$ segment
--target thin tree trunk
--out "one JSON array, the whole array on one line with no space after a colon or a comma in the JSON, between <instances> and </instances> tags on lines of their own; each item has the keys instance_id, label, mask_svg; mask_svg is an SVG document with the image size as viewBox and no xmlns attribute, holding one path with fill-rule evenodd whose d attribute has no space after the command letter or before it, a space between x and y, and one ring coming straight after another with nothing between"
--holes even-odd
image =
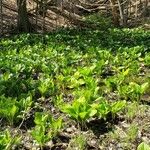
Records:
<instances>
[{"instance_id":1,"label":"thin tree trunk","mask_svg":"<svg viewBox=\"0 0 150 150\"><path fill-rule=\"evenodd\" d=\"M135 19L137 19L138 15L138 1L136 0L135 11Z\"/></svg>"},{"instance_id":2,"label":"thin tree trunk","mask_svg":"<svg viewBox=\"0 0 150 150\"><path fill-rule=\"evenodd\" d=\"M31 32L31 27L28 16L27 11L26 4L26 0L17 0L18 14L17 26L19 31L24 32Z\"/></svg>"},{"instance_id":3,"label":"thin tree trunk","mask_svg":"<svg viewBox=\"0 0 150 150\"><path fill-rule=\"evenodd\" d=\"M120 17L121 21L120 22L123 27L124 25L124 19L125 21L124 17L124 13L123 6L121 6L121 4L120 0L117 0L119 10L120 14Z\"/></svg>"},{"instance_id":4,"label":"thin tree trunk","mask_svg":"<svg viewBox=\"0 0 150 150\"><path fill-rule=\"evenodd\" d=\"M0 29L0 37L3 33L3 5L1 4L3 4L2 0L0 0L0 20L1 20L0 24L1 28Z\"/></svg>"},{"instance_id":5,"label":"thin tree trunk","mask_svg":"<svg viewBox=\"0 0 150 150\"><path fill-rule=\"evenodd\" d=\"M119 18L118 11L118 6L116 4L116 0L110 0L112 7L112 12L114 24L116 26L120 26Z\"/></svg>"}]
</instances>

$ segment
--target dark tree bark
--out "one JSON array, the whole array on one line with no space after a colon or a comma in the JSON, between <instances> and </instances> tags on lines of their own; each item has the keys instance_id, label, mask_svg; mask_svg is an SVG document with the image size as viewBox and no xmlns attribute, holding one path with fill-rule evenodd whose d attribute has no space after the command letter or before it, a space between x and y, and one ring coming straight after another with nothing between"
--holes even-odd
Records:
<instances>
[{"instance_id":1,"label":"dark tree bark","mask_svg":"<svg viewBox=\"0 0 150 150\"><path fill-rule=\"evenodd\" d=\"M29 21L27 10L26 4L26 0L17 0L18 14L17 26L19 31L24 32L31 32L31 25Z\"/></svg>"}]
</instances>

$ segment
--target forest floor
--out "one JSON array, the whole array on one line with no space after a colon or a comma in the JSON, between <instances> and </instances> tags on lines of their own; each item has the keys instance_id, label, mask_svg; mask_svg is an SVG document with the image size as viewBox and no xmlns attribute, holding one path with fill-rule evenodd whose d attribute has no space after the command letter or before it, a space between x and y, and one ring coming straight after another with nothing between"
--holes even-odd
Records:
<instances>
[{"instance_id":1,"label":"forest floor","mask_svg":"<svg viewBox=\"0 0 150 150\"><path fill-rule=\"evenodd\" d=\"M4 38L0 40L0 149L8 149L30 150L32 149L73 150L137 150L138 145L142 142L150 144L150 66L150 32L141 28L127 29L122 29L110 28L106 30L87 30L71 29L59 30L46 35L30 34L23 34L14 36L10 38Z\"/></svg>"}]
</instances>

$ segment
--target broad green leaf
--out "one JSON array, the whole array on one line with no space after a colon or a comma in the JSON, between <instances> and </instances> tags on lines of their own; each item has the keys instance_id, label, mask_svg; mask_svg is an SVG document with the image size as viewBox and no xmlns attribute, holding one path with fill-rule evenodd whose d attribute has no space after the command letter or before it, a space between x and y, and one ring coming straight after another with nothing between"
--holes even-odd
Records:
<instances>
[{"instance_id":1,"label":"broad green leaf","mask_svg":"<svg viewBox=\"0 0 150 150\"><path fill-rule=\"evenodd\" d=\"M150 146L143 142L138 146L137 150L150 150Z\"/></svg>"},{"instance_id":2,"label":"broad green leaf","mask_svg":"<svg viewBox=\"0 0 150 150\"><path fill-rule=\"evenodd\" d=\"M96 111L98 110L94 109L91 108L89 116L92 117L98 112Z\"/></svg>"},{"instance_id":3,"label":"broad green leaf","mask_svg":"<svg viewBox=\"0 0 150 150\"><path fill-rule=\"evenodd\" d=\"M82 119L80 120L86 120L87 118L86 119L88 112L82 112L78 114L80 115L78 116Z\"/></svg>"},{"instance_id":4,"label":"broad green leaf","mask_svg":"<svg viewBox=\"0 0 150 150\"><path fill-rule=\"evenodd\" d=\"M14 105L13 105L11 109L10 110L10 114L13 118L18 111L20 109Z\"/></svg>"},{"instance_id":5,"label":"broad green leaf","mask_svg":"<svg viewBox=\"0 0 150 150\"><path fill-rule=\"evenodd\" d=\"M117 113L118 112L125 107L126 103L126 101L118 101L116 102L111 105L111 112L113 113Z\"/></svg>"},{"instance_id":6,"label":"broad green leaf","mask_svg":"<svg viewBox=\"0 0 150 150\"><path fill-rule=\"evenodd\" d=\"M38 125L45 125L47 120L49 116L48 114L45 114L41 112L37 112L36 111L35 116L34 122Z\"/></svg>"},{"instance_id":7,"label":"broad green leaf","mask_svg":"<svg viewBox=\"0 0 150 150\"><path fill-rule=\"evenodd\" d=\"M149 85L149 83L147 81L145 84L144 82L141 86L141 93L144 94L144 92L148 89Z\"/></svg>"}]
</instances>

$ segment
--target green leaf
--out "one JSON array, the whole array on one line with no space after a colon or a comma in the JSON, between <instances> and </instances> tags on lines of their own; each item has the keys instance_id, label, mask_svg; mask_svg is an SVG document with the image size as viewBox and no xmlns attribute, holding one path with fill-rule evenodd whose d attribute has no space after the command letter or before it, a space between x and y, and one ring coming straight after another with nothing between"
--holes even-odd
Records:
<instances>
[{"instance_id":1,"label":"green leaf","mask_svg":"<svg viewBox=\"0 0 150 150\"><path fill-rule=\"evenodd\" d=\"M34 122L38 125L45 125L47 120L49 116L48 114L45 114L41 112L37 112L36 111L35 116Z\"/></svg>"},{"instance_id":2,"label":"green leaf","mask_svg":"<svg viewBox=\"0 0 150 150\"><path fill-rule=\"evenodd\" d=\"M82 112L78 114L80 115L78 116L82 119L80 120L86 120L87 118L87 116L88 112Z\"/></svg>"},{"instance_id":3,"label":"green leaf","mask_svg":"<svg viewBox=\"0 0 150 150\"><path fill-rule=\"evenodd\" d=\"M12 117L14 117L17 112L18 112L19 108L14 105L13 105L11 109L10 108L10 112L9 112Z\"/></svg>"},{"instance_id":4,"label":"green leaf","mask_svg":"<svg viewBox=\"0 0 150 150\"><path fill-rule=\"evenodd\" d=\"M149 83L147 81L145 84L144 82L141 86L141 93L144 94L144 92L148 89L149 85Z\"/></svg>"},{"instance_id":5,"label":"green leaf","mask_svg":"<svg viewBox=\"0 0 150 150\"><path fill-rule=\"evenodd\" d=\"M62 125L62 118L61 117L56 120L53 120L53 123L52 121L50 127L52 127L52 129L56 131L56 132L61 129Z\"/></svg>"},{"instance_id":6,"label":"green leaf","mask_svg":"<svg viewBox=\"0 0 150 150\"><path fill-rule=\"evenodd\" d=\"M125 107L126 103L126 101L118 101L114 103L111 105L111 111L113 114L118 112Z\"/></svg>"},{"instance_id":7,"label":"green leaf","mask_svg":"<svg viewBox=\"0 0 150 150\"><path fill-rule=\"evenodd\" d=\"M43 145L45 142L45 128L42 126L35 126L35 127L31 132L32 137L41 145Z\"/></svg>"},{"instance_id":8,"label":"green leaf","mask_svg":"<svg viewBox=\"0 0 150 150\"><path fill-rule=\"evenodd\" d=\"M137 150L150 150L150 146L143 142L138 146Z\"/></svg>"},{"instance_id":9,"label":"green leaf","mask_svg":"<svg viewBox=\"0 0 150 150\"><path fill-rule=\"evenodd\" d=\"M96 109L92 109L92 107L89 115L91 117L93 117L97 112L97 110Z\"/></svg>"},{"instance_id":10,"label":"green leaf","mask_svg":"<svg viewBox=\"0 0 150 150\"><path fill-rule=\"evenodd\" d=\"M129 73L130 69L129 68L123 72L123 76L127 76Z\"/></svg>"},{"instance_id":11,"label":"green leaf","mask_svg":"<svg viewBox=\"0 0 150 150\"><path fill-rule=\"evenodd\" d=\"M106 115L110 112L110 107L106 102L102 102L99 106L98 111L99 117L103 117L101 118L106 119Z\"/></svg>"}]
</instances>

